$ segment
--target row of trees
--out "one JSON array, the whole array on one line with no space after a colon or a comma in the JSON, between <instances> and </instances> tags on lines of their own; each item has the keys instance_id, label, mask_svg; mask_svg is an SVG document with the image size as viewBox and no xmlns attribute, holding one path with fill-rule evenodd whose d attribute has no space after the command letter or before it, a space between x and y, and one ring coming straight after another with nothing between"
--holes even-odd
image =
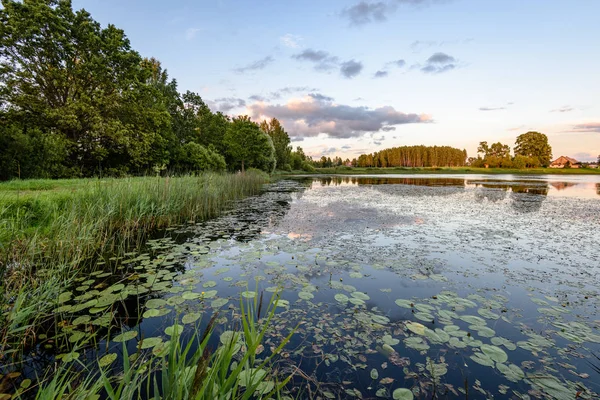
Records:
<instances>
[{"instance_id":1,"label":"row of trees","mask_svg":"<svg viewBox=\"0 0 600 400\"><path fill-rule=\"evenodd\" d=\"M478 149L478 158L469 158L469 164L474 167L511 168L516 168L521 169L525 168L546 167L550 165L552 154L552 150L546 135L538 132L531 131L518 136L515 143L514 152L514 157L510 153L511 150L509 146L498 142L490 145L485 141L480 143Z\"/></svg>"},{"instance_id":2,"label":"row of trees","mask_svg":"<svg viewBox=\"0 0 600 400\"><path fill-rule=\"evenodd\" d=\"M465 165L467 154L466 150L462 150L446 146L405 146L386 149L370 154L359 155L358 159L352 161L353 166L364 167L456 167Z\"/></svg>"},{"instance_id":3,"label":"row of trees","mask_svg":"<svg viewBox=\"0 0 600 400\"><path fill-rule=\"evenodd\" d=\"M277 166L291 169L292 162L301 169L308 162L302 151L292 152L289 137L277 119L258 124L245 116L233 119L219 112L212 112L199 95L191 92L180 94L175 80L170 78L157 59L142 57L132 49L124 32L112 25L103 28L84 10L74 11L70 0L3 0L0 12L0 179L40 177L74 177L104 175L144 174L169 170L173 172L255 168L271 171Z\"/></svg>"}]
</instances>

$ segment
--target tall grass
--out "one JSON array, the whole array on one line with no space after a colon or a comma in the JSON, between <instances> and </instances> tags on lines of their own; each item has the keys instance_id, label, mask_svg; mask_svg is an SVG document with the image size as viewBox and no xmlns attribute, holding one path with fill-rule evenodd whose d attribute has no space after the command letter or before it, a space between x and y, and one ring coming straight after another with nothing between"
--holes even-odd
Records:
<instances>
[{"instance_id":1,"label":"tall grass","mask_svg":"<svg viewBox=\"0 0 600 400\"><path fill-rule=\"evenodd\" d=\"M8 342L26 345L28 328L35 325L53 305L51 296L60 293L61 288L68 285L75 274L90 266L90 261L103 254L117 255L127 249L142 245L150 232L185 222L202 220L218 215L233 200L257 193L268 177L255 171L241 175L208 173L197 176L175 177L154 177L96 180L46 181L23 181L0 184L0 365Z\"/></svg>"},{"instance_id":2,"label":"tall grass","mask_svg":"<svg viewBox=\"0 0 600 400\"><path fill-rule=\"evenodd\" d=\"M295 328L266 356L260 360L256 357L261 350L267 329L273 329L272 320L275 314L279 293L275 293L264 307L262 296L257 306L257 299L242 301L238 329L222 334L219 346L212 351L209 345L217 315L213 316L202 334L197 331L186 344L173 337L168 343L164 353L155 351L149 354L137 352L134 357L130 357L123 343L122 371L115 375L112 370L100 367L96 370L86 366L83 371L76 371L63 365L59 366L48 380L32 388L29 392L36 391L36 399L50 400L68 398L98 399L100 395L110 400L139 400L144 399L185 400L189 399L200 400L224 399L280 398L282 390L292 377L282 376L273 368L275 359L294 334ZM184 328L175 324L175 330ZM261 319L261 309L265 311ZM195 351L190 350L197 344Z\"/></svg>"}]
</instances>

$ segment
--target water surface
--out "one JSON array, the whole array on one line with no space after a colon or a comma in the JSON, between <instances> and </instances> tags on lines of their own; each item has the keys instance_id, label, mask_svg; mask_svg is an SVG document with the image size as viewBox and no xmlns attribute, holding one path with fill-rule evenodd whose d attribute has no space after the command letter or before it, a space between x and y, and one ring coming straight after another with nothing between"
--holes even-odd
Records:
<instances>
[{"instance_id":1,"label":"water surface","mask_svg":"<svg viewBox=\"0 0 600 400\"><path fill-rule=\"evenodd\" d=\"M164 330L177 318L187 323L183 337L190 337L194 323L204 324L219 309L221 326L216 333L234 327L241 293L283 290L275 327L266 344L266 351L297 325L297 331L285 352L280 368L285 373L301 368L295 376L293 394L360 398L390 398L395 388L411 388L416 398L555 398L560 399L597 398L600 388L600 375L592 367L594 353L600 355L600 176L509 176L386 175L382 176L328 176L291 178L268 185L262 195L242 201L223 217L201 224L176 228L167 238L150 241L146 252L121 259L122 282L102 273L84 279L58 312L87 320L110 309L118 325L104 321L102 340L93 353L121 352L121 344L113 341L122 328L131 332L127 347L133 353L141 338L169 339ZM107 291L123 298L119 301L104 300Z\"/></svg>"}]
</instances>

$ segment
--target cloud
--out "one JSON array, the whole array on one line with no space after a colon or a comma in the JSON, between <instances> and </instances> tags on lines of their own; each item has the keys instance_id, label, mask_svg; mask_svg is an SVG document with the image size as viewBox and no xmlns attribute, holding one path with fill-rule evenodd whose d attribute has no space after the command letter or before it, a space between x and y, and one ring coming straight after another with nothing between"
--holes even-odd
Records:
<instances>
[{"instance_id":1,"label":"cloud","mask_svg":"<svg viewBox=\"0 0 600 400\"><path fill-rule=\"evenodd\" d=\"M450 0L394 0L373 2L362 0L352 6L343 9L339 16L348 20L349 20L351 26L358 26L376 22L383 22L387 20L389 16L395 12L399 5L407 5L416 7L445 2Z\"/></svg>"},{"instance_id":2,"label":"cloud","mask_svg":"<svg viewBox=\"0 0 600 400\"><path fill-rule=\"evenodd\" d=\"M334 147L329 147L331 148L324 149L321 153L322 156L333 154L337 152L338 150L338 149Z\"/></svg>"},{"instance_id":3,"label":"cloud","mask_svg":"<svg viewBox=\"0 0 600 400\"><path fill-rule=\"evenodd\" d=\"M312 88L308 86L296 86L294 87L284 87L275 91L271 92L267 94L256 94L249 97L248 99L254 101L262 101L264 102L279 99L286 95L301 92L318 92L319 89L315 88Z\"/></svg>"},{"instance_id":4,"label":"cloud","mask_svg":"<svg viewBox=\"0 0 600 400\"><path fill-rule=\"evenodd\" d=\"M347 150L351 149L351 146L349 145L345 145L340 148L343 150Z\"/></svg>"},{"instance_id":5,"label":"cloud","mask_svg":"<svg viewBox=\"0 0 600 400\"><path fill-rule=\"evenodd\" d=\"M400 59L395 61L389 62L399 68L401 68L405 66L406 65L406 61L404 59Z\"/></svg>"},{"instance_id":6,"label":"cloud","mask_svg":"<svg viewBox=\"0 0 600 400\"><path fill-rule=\"evenodd\" d=\"M318 101L323 101L330 102L334 100L334 98L320 94L321 93L309 93L308 96Z\"/></svg>"},{"instance_id":7,"label":"cloud","mask_svg":"<svg viewBox=\"0 0 600 400\"><path fill-rule=\"evenodd\" d=\"M387 14L395 11L395 5L383 2L377 2L371 3L364 1L360 1L360 2L351 7L344 9L341 13L341 15L349 20L351 25L362 25L377 21L378 22L385 21L387 18Z\"/></svg>"},{"instance_id":8,"label":"cloud","mask_svg":"<svg viewBox=\"0 0 600 400\"><path fill-rule=\"evenodd\" d=\"M415 52L419 52L425 49L438 45L438 42L434 41L420 41L418 40L413 42L410 46L414 53Z\"/></svg>"},{"instance_id":9,"label":"cloud","mask_svg":"<svg viewBox=\"0 0 600 400\"><path fill-rule=\"evenodd\" d=\"M564 106L557 109L552 110L549 112L558 112L562 113L569 112L575 110L572 107L567 105L568 106Z\"/></svg>"},{"instance_id":10,"label":"cloud","mask_svg":"<svg viewBox=\"0 0 600 400\"><path fill-rule=\"evenodd\" d=\"M318 100L310 96L299 99L295 99L283 104L274 105L263 103L255 103L247 106L248 113L255 119L259 119L275 117L279 119L291 135L297 137L314 137L322 134L336 138L357 138L367 133L378 132L390 128L394 125L431 122L431 118L423 114L407 114L396 110L390 106L379 107L375 109L361 106L356 107L347 105L336 104L332 101L326 100Z\"/></svg>"},{"instance_id":11,"label":"cloud","mask_svg":"<svg viewBox=\"0 0 600 400\"><path fill-rule=\"evenodd\" d=\"M285 46L291 48L296 48L300 47L300 46L299 42L303 40L302 36L290 34L289 33L279 38L281 43Z\"/></svg>"},{"instance_id":12,"label":"cloud","mask_svg":"<svg viewBox=\"0 0 600 400\"><path fill-rule=\"evenodd\" d=\"M253 96L249 96L249 100L255 101L259 101L263 102L268 100L267 98L260 95L251 95Z\"/></svg>"},{"instance_id":13,"label":"cloud","mask_svg":"<svg viewBox=\"0 0 600 400\"><path fill-rule=\"evenodd\" d=\"M271 56L267 56L259 60L253 62L243 67L237 68L233 70L238 73L242 73L264 69L266 67L270 64L274 62L274 58Z\"/></svg>"},{"instance_id":14,"label":"cloud","mask_svg":"<svg viewBox=\"0 0 600 400\"><path fill-rule=\"evenodd\" d=\"M341 64L340 71L342 75L346 78L350 79L355 77L355 76L359 75L363 68L362 62L358 62L354 60L350 60Z\"/></svg>"},{"instance_id":15,"label":"cloud","mask_svg":"<svg viewBox=\"0 0 600 400\"><path fill-rule=\"evenodd\" d=\"M516 127L510 128L506 129L509 131L513 131L524 130L525 126L526 125L521 125Z\"/></svg>"},{"instance_id":16,"label":"cloud","mask_svg":"<svg viewBox=\"0 0 600 400\"><path fill-rule=\"evenodd\" d=\"M387 77L389 75L389 71L379 70L374 74L374 78L380 78Z\"/></svg>"},{"instance_id":17,"label":"cloud","mask_svg":"<svg viewBox=\"0 0 600 400\"><path fill-rule=\"evenodd\" d=\"M600 133L600 122L592 122L588 123L578 124L573 127L572 130L576 132L591 132Z\"/></svg>"},{"instance_id":18,"label":"cloud","mask_svg":"<svg viewBox=\"0 0 600 400\"><path fill-rule=\"evenodd\" d=\"M214 111L220 111L226 113L234 109L243 107L246 105L246 101L240 98L229 97L227 98L219 98L212 101L208 101L209 108Z\"/></svg>"},{"instance_id":19,"label":"cloud","mask_svg":"<svg viewBox=\"0 0 600 400\"><path fill-rule=\"evenodd\" d=\"M421 71L425 73L437 74L447 72L452 70L456 68L456 59L451 56L441 52L435 53L426 60L426 66L421 67Z\"/></svg>"},{"instance_id":20,"label":"cloud","mask_svg":"<svg viewBox=\"0 0 600 400\"><path fill-rule=\"evenodd\" d=\"M573 154L573 158L577 159L576 160L584 162L589 161L597 161L598 156L595 154L588 152L581 152Z\"/></svg>"},{"instance_id":21,"label":"cloud","mask_svg":"<svg viewBox=\"0 0 600 400\"><path fill-rule=\"evenodd\" d=\"M491 111L504 110L507 108L505 107L480 107L479 110L482 111Z\"/></svg>"},{"instance_id":22,"label":"cloud","mask_svg":"<svg viewBox=\"0 0 600 400\"><path fill-rule=\"evenodd\" d=\"M301 61L306 61L311 62L315 64L314 68L320 71L324 71L332 69L336 67L339 62L338 57L330 55L328 52L320 50L307 49L291 57L295 59Z\"/></svg>"},{"instance_id":23,"label":"cloud","mask_svg":"<svg viewBox=\"0 0 600 400\"><path fill-rule=\"evenodd\" d=\"M455 58L446 54L441 52L438 52L431 55L427 61L428 64L446 64L455 62Z\"/></svg>"},{"instance_id":24,"label":"cloud","mask_svg":"<svg viewBox=\"0 0 600 400\"><path fill-rule=\"evenodd\" d=\"M301 61L306 61L314 63L314 69L318 71L328 71L339 66L340 68L340 73L347 78L352 78L358 75L362 71L363 67L362 63L358 61L352 60L341 62L337 56L334 56L327 52L322 50L307 49L292 56L292 58Z\"/></svg>"},{"instance_id":25,"label":"cloud","mask_svg":"<svg viewBox=\"0 0 600 400\"><path fill-rule=\"evenodd\" d=\"M185 34L186 40L190 41L194 39L196 37L197 33L201 31L201 29L199 28L188 28Z\"/></svg>"}]
</instances>

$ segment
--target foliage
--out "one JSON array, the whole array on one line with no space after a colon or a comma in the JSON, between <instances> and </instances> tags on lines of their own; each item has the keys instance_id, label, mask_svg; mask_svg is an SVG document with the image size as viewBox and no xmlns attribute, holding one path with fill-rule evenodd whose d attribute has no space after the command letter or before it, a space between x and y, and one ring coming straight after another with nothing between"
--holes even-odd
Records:
<instances>
[{"instance_id":1,"label":"foliage","mask_svg":"<svg viewBox=\"0 0 600 400\"><path fill-rule=\"evenodd\" d=\"M35 320L46 318L53 302L43 300L54 298L70 281L75 273L86 266L86 261L99 254L122 253L125 248L141 245L149 232L185 221L205 219L216 215L233 200L258 192L266 177L250 171L244 175L224 175L211 173L177 178L130 178L126 179L12 182L0 184L0 317L0 354L7 356L14 353L27 344Z\"/></svg>"},{"instance_id":2,"label":"foliage","mask_svg":"<svg viewBox=\"0 0 600 400\"><path fill-rule=\"evenodd\" d=\"M371 154L364 154L359 157L355 166L362 167L431 167L444 166L449 167L464 166L467 158L466 150L462 150L446 146L404 146L384 150Z\"/></svg>"},{"instance_id":3,"label":"foliage","mask_svg":"<svg viewBox=\"0 0 600 400\"><path fill-rule=\"evenodd\" d=\"M36 399L77 398L97 398L103 391L110 400L149 398L178 400L191 399L252 399L257 393L261 399L277 397L290 379L291 375L278 382L278 377L271 367L274 360L295 333L295 328L265 357L259 361L255 357L263 343L267 330L272 329L279 292L276 292L264 308L264 318L260 314L261 306L254 300L241 301L240 319L242 331L227 331L221 335L219 346L213 351L209 343L214 330L217 315L213 316L202 334L197 331L188 341L170 340L163 352L137 353L130 356L124 342L122 374L112 375L109 369L101 366L99 375L90 369L78 373L73 369L63 365L56 370L51 379L38 388ZM85 378L77 385L71 384L85 374ZM184 329L181 325L174 324L175 329Z\"/></svg>"},{"instance_id":4,"label":"foliage","mask_svg":"<svg viewBox=\"0 0 600 400\"><path fill-rule=\"evenodd\" d=\"M241 116L234 119L228 127L224 137L224 142L227 147L229 155L235 160L235 167L240 165L243 173L246 167L254 167L269 173L273 171L276 165L275 150L273 143L270 137L260 129L259 125L254 122L247 116Z\"/></svg>"},{"instance_id":5,"label":"foliage","mask_svg":"<svg viewBox=\"0 0 600 400\"><path fill-rule=\"evenodd\" d=\"M517 137L514 150L515 155L520 155L528 157L534 157L538 159L541 166L546 167L550 164L552 153L552 149L548 142L548 139L546 135L538 132L530 131Z\"/></svg>"},{"instance_id":6,"label":"foliage","mask_svg":"<svg viewBox=\"0 0 600 400\"><path fill-rule=\"evenodd\" d=\"M226 165L224 157L214 150L205 148L205 147L195 142L189 142L182 146L181 155L179 161L179 166L189 171L225 171Z\"/></svg>"},{"instance_id":7,"label":"foliage","mask_svg":"<svg viewBox=\"0 0 600 400\"><path fill-rule=\"evenodd\" d=\"M264 121L260 123L260 129L271 137L275 150L276 164L279 168L285 170L286 165L289 165L291 158L291 154L292 148L290 144L290 139L287 133L284 129L281 124L276 118L273 118L269 121Z\"/></svg>"},{"instance_id":8,"label":"foliage","mask_svg":"<svg viewBox=\"0 0 600 400\"><path fill-rule=\"evenodd\" d=\"M0 10L0 180L19 178L52 178L138 175L159 173L166 170L177 173L224 170L227 164L237 162L224 139L231 122L229 117L219 112L213 113L200 96L189 91L180 96L175 82L155 58L143 58L132 48L124 32L112 25L103 28L84 10L74 11L69 0L31 0L27 1L3 0ZM289 161L289 137L277 120L272 120L266 128L277 145L277 155L285 166ZM262 148L252 148L251 165L269 172L275 168L274 146L264 143Z\"/></svg>"}]
</instances>

